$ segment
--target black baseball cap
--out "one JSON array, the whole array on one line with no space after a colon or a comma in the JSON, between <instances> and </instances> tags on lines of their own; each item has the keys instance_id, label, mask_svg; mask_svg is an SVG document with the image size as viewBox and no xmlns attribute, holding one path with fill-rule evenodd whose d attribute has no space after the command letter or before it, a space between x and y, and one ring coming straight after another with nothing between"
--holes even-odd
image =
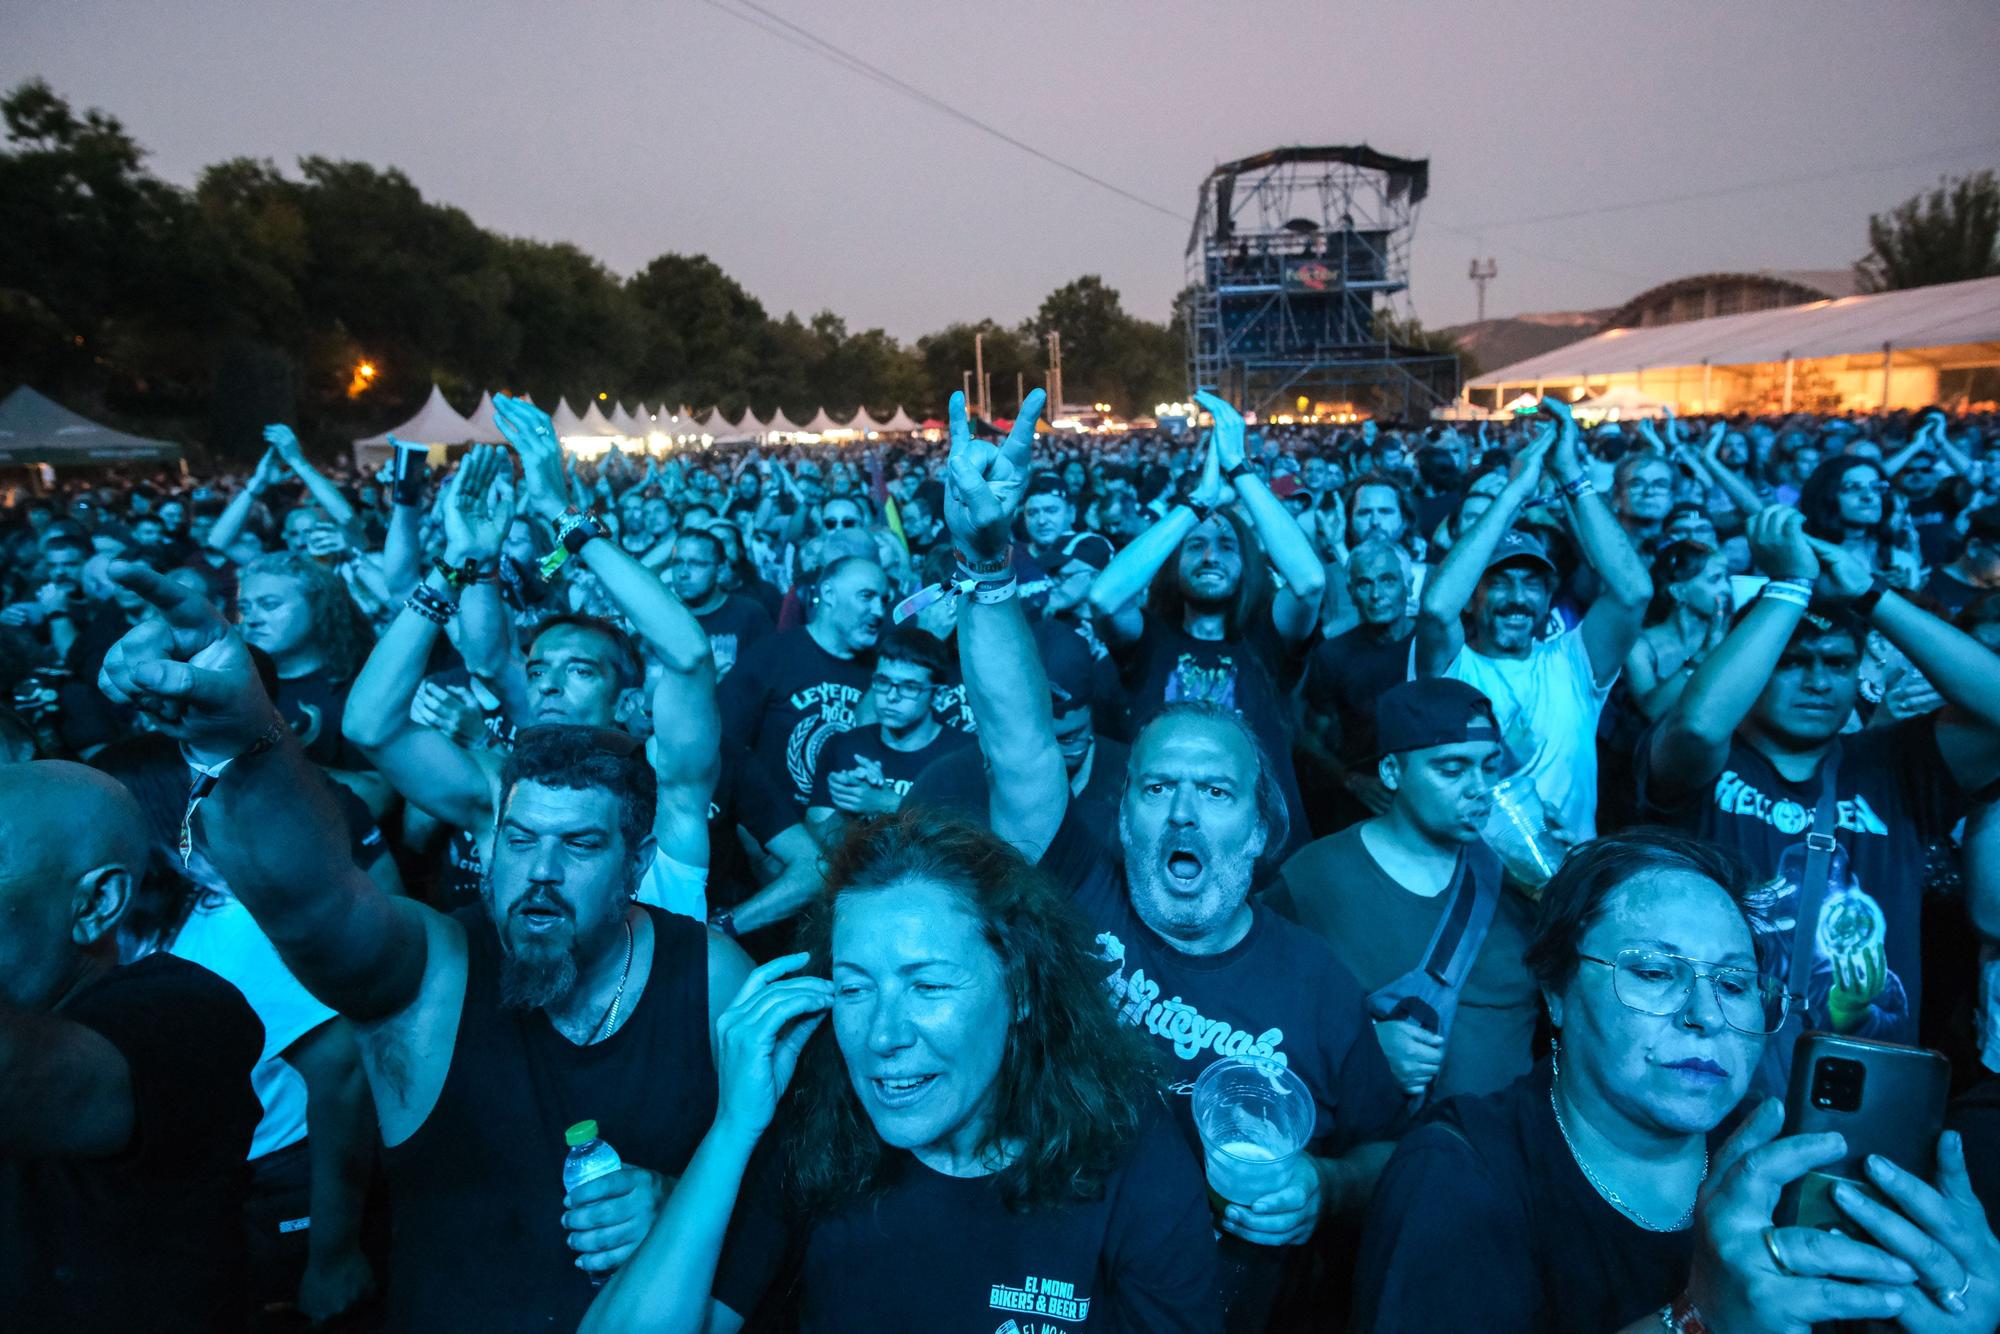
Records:
<instances>
[{"instance_id":1,"label":"black baseball cap","mask_svg":"<svg viewBox=\"0 0 2000 1334\"><path fill-rule=\"evenodd\" d=\"M1540 540L1532 535L1519 529L1510 529L1500 540L1482 573L1488 573L1506 564L1518 563L1538 566L1554 578L1558 575L1557 569Z\"/></svg>"},{"instance_id":2,"label":"black baseball cap","mask_svg":"<svg viewBox=\"0 0 2000 1334\"><path fill-rule=\"evenodd\" d=\"M1501 738L1490 700L1473 686L1453 678L1429 677L1397 684L1378 698L1376 706L1377 752L1387 754L1479 741L1500 742Z\"/></svg>"},{"instance_id":3,"label":"black baseball cap","mask_svg":"<svg viewBox=\"0 0 2000 1334\"><path fill-rule=\"evenodd\" d=\"M1031 480L1025 496L1056 495L1067 501L1071 500L1068 489L1058 472L1045 471L1036 474Z\"/></svg>"}]
</instances>

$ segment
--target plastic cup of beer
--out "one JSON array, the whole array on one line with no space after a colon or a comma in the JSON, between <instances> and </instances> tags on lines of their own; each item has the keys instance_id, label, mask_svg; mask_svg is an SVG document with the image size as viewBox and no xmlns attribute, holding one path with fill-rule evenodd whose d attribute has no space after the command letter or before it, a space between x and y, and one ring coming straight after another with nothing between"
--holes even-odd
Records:
<instances>
[{"instance_id":1,"label":"plastic cup of beer","mask_svg":"<svg viewBox=\"0 0 2000 1334\"><path fill-rule=\"evenodd\" d=\"M1246 1207L1290 1183L1295 1163L1312 1136L1315 1120L1314 1100L1304 1081L1281 1062L1268 1058L1229 1057L1212 1062L1197 1079L1192 1090L1192 1113L1204 1150L1205 1168L1211 1203L1218 1213L1231 1204Z\"/></svg>"},{"instance_id":2,"label":"plastic cup of beer","mask_svg":"<svg viewBox=\"0 0 2000 1334\"><path fill-rule=\"evenodd\" d=\"M1492 791L1492 808L1483 832L1484 839L1516 880L1532 891L1538 891L1553 875L1567 851L1549 831L1546 806L1530 779L1517 774L1496 784Z\"/></svg>"}]
</instances>

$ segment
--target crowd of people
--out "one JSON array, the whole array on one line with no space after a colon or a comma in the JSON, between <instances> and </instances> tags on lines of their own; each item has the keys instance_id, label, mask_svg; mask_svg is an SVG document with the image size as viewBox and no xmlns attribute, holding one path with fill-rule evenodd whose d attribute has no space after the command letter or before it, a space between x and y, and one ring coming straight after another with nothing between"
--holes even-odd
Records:
<instances>
[{"instance_id":1,"label":"crowd of people","mask_svg":"<svg viewBox=\"0 0 2000 1334\"><path fill-rule=\"evenodd\" d=\"M98 475L10 491L0 546L0 1117L0 1327L25 1330L1156 1331L1803 1331L1823 1322L1986 1334L2000 1319L2000 970L2000 604L2000 418L1963 412L1637 422L1582 429L1559 400L1501 424L1260 428L1205 393L1206 430L1083 438L1037 431L1038 392L1005 436L976 429L955 397L946 441L572 458L532 404L496 399L505 446L474 446L434 470L414 448L374 475L316 465L283 424L249 476ZM1956 1096L1922 1172L1785 1125L1792 1048L1807 1030L1947 1052ZM1195 1089L1223 1061L1304 1091L1304 1142L1246 1199L1225 1195ZM1801 1226L1783 1201L1826 1168L1840 1228ZM564 1164L594 1147L618 1169L572 1180Z\"/></svg>"}]
</instances>

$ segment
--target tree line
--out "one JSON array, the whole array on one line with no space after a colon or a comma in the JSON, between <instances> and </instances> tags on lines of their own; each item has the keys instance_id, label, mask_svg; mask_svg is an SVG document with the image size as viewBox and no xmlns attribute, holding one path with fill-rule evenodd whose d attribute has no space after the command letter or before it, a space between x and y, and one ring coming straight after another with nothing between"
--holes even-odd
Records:
<instances>
[{"instance_id":1,"label":"tree line","mask_svg":"<svg viewBox=\"0 0 2000 1334\"><path fill-rule=\"evenodd\" d=\"M326 443L372 430L419 405L435 382L464 410L487 387L527 392L549 407L563 395L579 408L602 392L731 413L779 407L799 421L818 408L940 415L983 339L996 416L1011 416L1019 374L1030 388L1042 382L1048 332L1060 332L1066 397L1140 412L1185 393L1182 329L1135 316L1099 277L1086 275L1055 290L1022 324L956 323L907 344L880 329L852 330L836 312L774 314L707 256L667 253L623 278L574 245L497 235L459 209L430 200L399 169L307 156L289 173L268 160L237 158L206 167L190 190L153 176L144 150L116 118L96 108L80 112L39 79L13 88L0 102L7 140L0 166L0 390L25 382L73 407L241 459L261 450L260 425L285 419Z\"/></svg>"}]
</instances>

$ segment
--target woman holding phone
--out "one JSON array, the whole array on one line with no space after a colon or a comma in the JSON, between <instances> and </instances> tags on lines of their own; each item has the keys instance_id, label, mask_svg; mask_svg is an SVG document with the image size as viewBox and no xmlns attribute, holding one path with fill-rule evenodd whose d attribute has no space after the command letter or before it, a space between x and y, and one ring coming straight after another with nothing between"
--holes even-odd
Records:
<instances>
[{"instance_id":1,"label":"woman holding phone","mask_svg":"<svg viewBox=\"0 0 2000 1334\"><path fill-rule=\"evenodd\" d=\"M1883 1164L1869 1173L1893 1212L1842 1186L1834 1197L1857 1226L1855 1236L1772 1224L1782 1187L1844 1154L1839 1135L1778 1136L1783 1113L1775 1099L1752 1108L1727 1144L1709 1147L1743 1100L1767 1037L1781 1026L1788 1006L1781 984L1759 973L1750 924L1750 873L1717 847L1659 830L1603 838L1572 853L1545 891L1526 960L1541 986L1558 1042L1551 1060L1498 1094L1447 1102L1433 1121L1406 1138L1380 1180L1361 1246L1356 1328L1379 1333L1477 1328L1490 1334L1681 1330L1806 1332L1816 1321L1880 1319L1913 1331L1992 1331L2000 1321L2000 1246L1972 1193L1956 1135L1942 1137L1935 1184Z\"/></svg>"},{"instance_id":2,"label":"woman holding phone","mask_svg":"<svg viewBox=\"0 0 2000 1334\"><path fill-rule=\"evenodd\" d=\"M1201 1171L1161 1106L1142 1033L1117 1024L1083 927L1057 889L987 830L906 814L858 828L831 860L826 896L803 925L806 950L757 968L718 1025L719 1113L640 1249L594 1301L584 1331L734 1331L759 1300L787 1234L803 1242L800 1329L992 1329L1022 1314L1103 1331L1218 1331L1214 1234ZM796 1070L799 1076L779 1164L751 1158Z\"/></svg>"}]
</instances>

